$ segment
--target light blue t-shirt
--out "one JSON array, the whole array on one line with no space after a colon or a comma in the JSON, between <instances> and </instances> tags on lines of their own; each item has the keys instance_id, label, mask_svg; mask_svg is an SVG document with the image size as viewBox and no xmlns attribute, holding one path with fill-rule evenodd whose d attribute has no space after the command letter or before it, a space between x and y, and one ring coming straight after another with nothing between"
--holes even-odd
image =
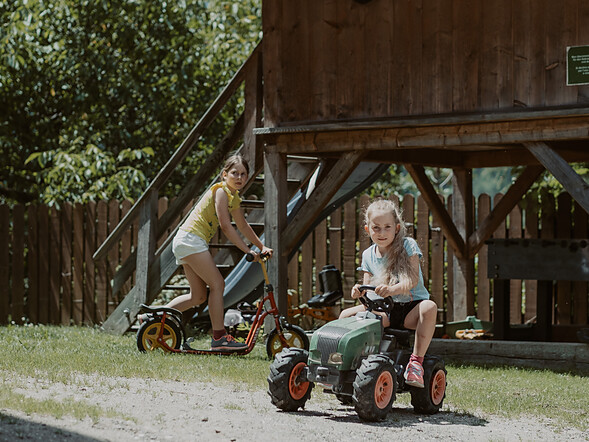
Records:
<instances>
[{"instance_id":1,"label":"light blue t-shirt","mask_svg":"<svg viewBox=\"0 0 589 442\"><path fill-rule=\"evenodd\" d=\"M362 264L359 270L366 272L368 272L373 275L377 275L385 270L385 263L386 259L376 255L377 248L376 244L373 244L362 253ZM407 302L415 300L420 300L429 299L430 295L424 285L421 265L419 265L419 277L418 283L414 288L410 290L411 297L405 294L399 295L392 296L394 302ZM422 254L416 241L410 237L404 237L404 246L409 256L418 255L420 260L422 258Z\"/></svg>"}]
</instances>

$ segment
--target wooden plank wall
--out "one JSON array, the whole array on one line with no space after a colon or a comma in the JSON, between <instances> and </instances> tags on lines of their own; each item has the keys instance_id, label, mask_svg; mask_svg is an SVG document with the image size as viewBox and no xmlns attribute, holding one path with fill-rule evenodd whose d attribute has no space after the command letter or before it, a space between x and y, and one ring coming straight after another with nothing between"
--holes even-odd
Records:
<instances>
[{"instance_id":1,"label":"wooden plank wall","mask_svg":"<svg viewBox=\"0 0 589 442\"><path fill-rule=\"evenodd\" d=\"M0 322L59 324L101 324L131 287L132 281L127 282L121 293L113 294L110 282L116 270L131 253L136 244L136 227L130 230L104 261L93 263L90 257L129 208L129 202L102 201L88 204L65 204L59 208L36 205L8 207L0 204L0 241L7 246L0 249ZM347 203L318 225L291 260L288 269L289 292L292 305L302 304L319 291L318 275L325 264L334 264L342 273L345 298L340 308L354 304L349 295L352 285L362 278L357 270L363 250L369 246L370 241L364 230L363 211L370 199L365 195ZM451 321L452 284L451 271L452 254L447 250L443 232L422 198L408 195L398 200L403 210L409 233L415 237L424 255L422 270L432 297L439 306L438 322ZM562 194L557 200L546 196L541 203L536 196L528 196L509 216L506 223L502 223L494 234L495 238L588 238L589 222L586 212L571 202L569 194ZM560 281L556 286L554 301L554 323L561 325L588 324L588 283ZM516 324L535 320L536 281L511 281L512 294L511 322ZM492 319L492 287L486 273L486 246L477 255L475 312L481 320ZM500 196L481 195L475 202L478 223L488 214ZM166 198L159 201L160 213L169 204Z\"/></svg>"},{"instance_id":2,"label":"wooden plank wall","mask_svg":"<svg viewBox=\"0 0 589 442\"><path fill-rule=\"evenodd\" d=\"M464 112L535 108L585 103L589 94L589 86L566 86L566 47L589 44L589 2L582 0L559 2L552 0L450 0L374 1L364 4L352 1L317 0L300 0L296 2L264 1L263 19L264 37L265 115L272 126L287 122L300 122Z\"/></svg>"}]
</instances>

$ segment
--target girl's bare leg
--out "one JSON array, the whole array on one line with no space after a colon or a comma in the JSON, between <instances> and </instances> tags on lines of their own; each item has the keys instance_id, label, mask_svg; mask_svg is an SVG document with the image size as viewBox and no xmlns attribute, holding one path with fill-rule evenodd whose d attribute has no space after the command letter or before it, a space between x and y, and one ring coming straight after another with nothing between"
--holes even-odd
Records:
<instances>
[{"instance_id":1,"label":"girl's bare leg","mask_svg":"<svg viewBox=\"0 0 589 442\"><path fill-rule=\"evenodd\" d=\"M165 306L170 307L182 311L188 310L189 308L197 306L206 301L207 293L207 288L205 283L188 265L184 264L183 266L185 275L189 283L190 289L190 293L176 297Z\"/></svg>"},{"instance_id":2,"label":"girl's bare leg","mask_svg":"<svg viewBox=\"0 0 589 442\"><path fill-rule=\"evenodd\" d=\"M362 305L356 305L358 306L351 307L343 310L340 314L339 319L340 319L353 316L358 313L366 310L364 306Z\"/></svg>"},{"instance_id":3,"label":"girl's bare leg","mask_svg":"<svg viewBox=\"0 0 589 442\"><path fill-rule=\"evenodd\" d=\"M406 328L416 330L414 348L413 353L418 356L423 357L427 351L432 339L435 330L437 311L437 306L432 300L424 300L411 310L405 319L404 326Z\"/></svg>"},{"instance_id":4,"label":"girl's bare leg","mask_svg":"<svg viewBox=\"0 0 589 442\"><path fill-rule=\"evenodd\" d=\"M224 280L215 263L212 256L208 251L190 255L184 258L185 263L184 266L189 268L191 273L186 273L191 287L191 294L179 296L167 305L182 311L205 300L206 298L206 285L208 285L210 290L208 306L213 330L222 330L224 327L224 309L223 294L225 285ZM204 298L200 295L204 292ZM188 297L189 301L182 297ZM178 303L174 302L179 299Z\"/></svg>"}]
</instances>

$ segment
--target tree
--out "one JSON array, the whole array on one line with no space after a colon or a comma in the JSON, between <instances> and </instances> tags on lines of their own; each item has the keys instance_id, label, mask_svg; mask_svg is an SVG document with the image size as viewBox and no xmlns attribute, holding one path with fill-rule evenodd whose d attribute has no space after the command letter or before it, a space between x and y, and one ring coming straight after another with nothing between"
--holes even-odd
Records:
<instances>
[{"instance_id":1,"label":"tree","mask_svg":"<svg viewBox=\"0 0 589 442\"><path fill-rule=\"evenodd\" d=\"M174 2L138 0L14 0L0 3L0 101L0 201L41 201L52 204L65 200L80 201L103 198L136 198L162 166L261 38L261 0L232 2L217 0L182 0ZM167 192L176 193L186 178L204 159L242 105L241 100L234 100L199 143L199 148L183 164L183 168L173 178Z\"/></svg>"}]
</instances>

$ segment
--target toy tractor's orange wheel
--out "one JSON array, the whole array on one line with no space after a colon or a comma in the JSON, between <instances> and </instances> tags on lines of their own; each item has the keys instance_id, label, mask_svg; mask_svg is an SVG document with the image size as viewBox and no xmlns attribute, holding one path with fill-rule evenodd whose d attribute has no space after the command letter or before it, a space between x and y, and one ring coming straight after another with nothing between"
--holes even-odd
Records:
<instances>
[{"instance_id":1,"label":"toy tractor's orange wheel","mask_svg":"<svg viewBox=\"0 0 589 442\"><path fill-rule=\"evenodd\" d=\"M434 374L434 378L432 379L431 390L430 394L431 394L432 403L437 406L441 404L445 396L446 382L446 375L443 370L439 370Z\"/></svg>"},{"instance_id":2,"label":"toy tractor's orange wheel","mask_svg":"<svg viewBox=\"0 0 589 442\"><path fill-rule=\"evenodd\" d=\"M376 381L374 393L374 398L375 404L378 408L383 409L389 405L394 392L394 382L391 373L387 371L381 373Z\"/></svg>"},{"instance_id":3,"label":"toy tractor's orange wheel","mask_svg":"<svg viewBox=\"0 0 589 442\"><path fill-rule=\"evenodd\" d=\"M293 399L297 401L303 398L309 389L309 382L305 380L306 381L300 382L300 376L307 364L303 362L299 362L292 370L290 374L289 381L289 392Z\"/></svg>"}]
</instances>

